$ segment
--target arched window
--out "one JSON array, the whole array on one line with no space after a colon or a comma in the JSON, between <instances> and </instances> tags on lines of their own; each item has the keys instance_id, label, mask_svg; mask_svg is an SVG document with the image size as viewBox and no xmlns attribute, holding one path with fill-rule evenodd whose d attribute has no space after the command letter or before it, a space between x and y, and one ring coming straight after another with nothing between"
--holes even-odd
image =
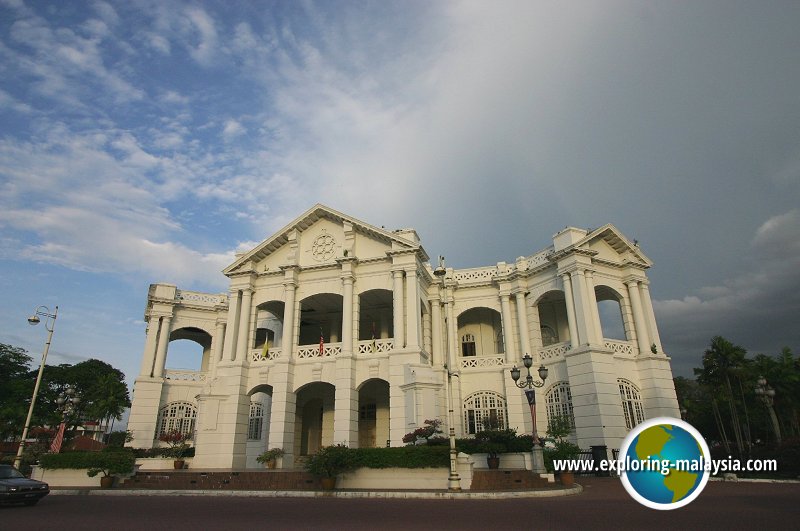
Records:
<instances>
[{"instance_id":1,"label":"arched window","mask_svg":"<svg viewBox=\"0 0 800 531\"><path fill-rule=\"evenodd\" d=\"M559 339L557 334L553 328L547 325L543 325L540 327L542 342L542 346L548 346L557 343Z\"/></svg>"},{"instance_id":2,"label":"arched window","mask_svg":"<svg viewBox=\"0 0 800 531\"><path fill-rule=\"evenodd\" d=\"M626 425L629 430L645 420L641 396L640 392L636 386L628 380L622 379L617 379L618 383Z\"/></svg>"},{"instance_id":3,"label":"arched window","mask_svg":"<svg viewBox=\"0 0 800 531\"><path fill-rule=\"evenodd\" d=\"M264 410L263 405L259 402L251 402L250 407L248 430L248 440L259 440L262 438L262 434L264 421Z\"/></svg>"},{"instance_id":4,"label":"arched window","mask_svg":"<svg viewBox=\"0 0 800 531\"><path fill-rule=\"evenodd\" d=\"M476 351L475 336L472 334L466 334L462 336L462 356L466 357L476 356Z\"/></svg>"},{"instance_id":5,"label":"arched window","mask_svg":"<svg viewBox=\"0 0 800 531\"><path fill-rule=\"evenodd\" d=\"M464 429L467 434L473 434L486 429L507 429L507 414L506 401L504 397L498 393L487 391L483 391L472 394L464 400Z\"/></svg>"},{"instance_id":6,"label":"arched window","mask_svg":"<svg viewBox=\"0 0 800 531\"><path fill-rule=\"evenodd\" d=\"M548 425L556 418L561 417L569 419L571 428L574 430L575 426L571 393L570 387L568 382L558 382L546 393L545 398L547 413Z\"/></svg>"},{"instance_id":7,"label":"arched window","mask_svg":"<svg viewBox=\"0 0 800 531\"><path fill-rule=\"evenodd\" d=\"M195 405L188 402L172 402L162 407L159 413L157 428L156 438L163 434L174 431L177 431L186 435L190 438L193 437L197 412Z\"/></svg>"}]
</instances>

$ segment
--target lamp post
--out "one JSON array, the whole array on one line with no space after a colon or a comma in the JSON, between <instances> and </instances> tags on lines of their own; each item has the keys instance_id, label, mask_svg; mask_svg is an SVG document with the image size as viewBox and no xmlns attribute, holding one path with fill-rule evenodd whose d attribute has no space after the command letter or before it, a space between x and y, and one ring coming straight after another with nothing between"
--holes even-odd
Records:
<instances>
[{"instance_id":1,"label":"lamp post","mask_svg":"<svg viewBox=\"0 0 800 531\"><path fill-rule=\"evenodd\" d=\"M53 335L54 327L57 316L58 306L56 306L54 311L51 315L49 308L45 306L39 306L34 313L28 320L30 325L38 325L41 321L40 316L45 318L45 327L48 332L47 339L44 348L41 362L36 381L22 435L16 456L14 462L14 467L19 468L21 462L25 444L39 388L42 380L42 376Z\"/></svg>"},{"instance_id":2,"label":"lamp post","mask_svg":"<svg viewBox=\"0 0 800 531\"><path fill-rule=\"evenodd\" d=\"M535 388L540 388L543 386L548 374L548 370L543 364L538 368L538 374L541 381L535 381L531 374L530 369L533 365L533 361L529 354L526 353L522 360L527 371L527 375L524 381L520 381L520 370L516 365L510 370L512 379L517 387L525 390L525 394L531 411L533 443L532 452L532 472L539 474L546 473L544 462L542 443L538 437L537 430Z\"/></svg>"},{"instance_id":3,"label":"lamp post","mask_svg":"<svg viewBox=\"0 0 800 531\"><path fill-rule=\"evenodd\" d=\"M774 403L775 390L768 384L766 379L762 376L759 376L756 386L754 390L756 395L764 404L767 408L769 413L776 438L776 443L781 444L782 440L779 423L773 407Z\"/></svg>"},{"instance_id":4,"label":"lamp post","mask_svg":"<svg viewBox=\"0 0 800 531\"><path fill-rule=\"evenodd\" d=\"M461 491L460 478L457 469L457 453L455 439L455 432L453 414L452 384L451 379L454 374L451 372L447 362L443 365L447 373L446 384L448 415L448 430L450 450L450 473L448 479L448 490L453 491ZM444 266L444 257L439 255L439 264L434 271L434 275L440 279L442 288L444 288L444 278L446 274L446 269ZM449 341L446 341L447 346L448 360L449 358L449 350L451 347ZM449 333L445 335L449 338Z\"/></svg>"}]
</instances>

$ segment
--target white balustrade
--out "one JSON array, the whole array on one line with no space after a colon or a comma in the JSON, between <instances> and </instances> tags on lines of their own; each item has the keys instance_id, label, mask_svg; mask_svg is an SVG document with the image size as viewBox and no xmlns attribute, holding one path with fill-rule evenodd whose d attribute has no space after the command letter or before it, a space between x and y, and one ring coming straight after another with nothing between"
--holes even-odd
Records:
<instances>
[{"instance_id":1,"label":"white balustrade","mask_svg":"<svg viewBox=\"0 0 800 531\"><path fill-rule=\"evenodd\" d=\"M198 382L205 382L207 378L207 373L205 372L188 370L172 369L166 369L164 372L165 379L175 381Z\"/></svg>"},{"instance_id":2,"label":"white balustrade","mask_svg":"<svg viewBox=\"0 0 800 531\"><path fill-rule=\"evenodd\" d=\"M341 354L342 346L340 342L335 343L324 343L324 352L320 355L320 344L310 345L302 345L297 347L297 359L310 359L322 357L333 357Z\"/></svg>"},{"instance_id":3,"label":"white balustrade","mask_svg":"<svg viewBox=\"0 0 800 531\"><path fill-rule=\"evenodd\" d=\"M394 338L390 338L386 339L381 339L358 341L358 354L389 353L394 347Z\"/></svg>"},{"instance_id":4,"label":"white balustrade","mask_svg":"<svg viewBox=\"0 0 800 531\"><path fill-rule=\"evenodd\" d=\"M277 348L271 347L266 354L266 357L262 348L251 350L250 362L253 364L265 363L268 361L277 359L282 356L282 348Z\"/></svg>"},{"instance_id":5,"label":"white balustrade","mask_svg":"<svg viewBox=\"0 0 800 531\"><path fill-rule=\"evenodd\" d=\"M505 356L496 356L486 357L482 356L480 357L473 357L463 358L461 361L461 368L465 369L470 368L502 367L505 363Z\"/></svg>"},{"instance_id":6,"label":"white balustrade","mask_svg":"<svg viewBox=\"0 0 800 531\"><path fill-rule=\"evenodd\" d=\"M634 349L632 345L629 341L614 340L606 339L604 337L604 347L611 350L615 353L629 355L634 356Z\"/></svg>"},{"instance_id":7,"label":"white balustrade","mask_svg":"<svg viewBox=\"0 0 800 531\"><path fill-rule=\"evenodd\" d=\"M570 350L571 346L568 342L563 342L561 343L553 344L538 350L540 360L545 361L543 360L557 359L562 358L566 352Z\"/></svg>"},{"instance_id":8,"label":"white balustrade","mask_svg":"<svg viewBox=\"0 0 800 531\"><path fill-rule=\"evenodd\" d=\"M212 294L183 290L176 290L175 299L185 302L195 304L206 306L214 306L218 304L224 304L227 300L227 295L223 294Z\"/></svg>"}]
</instances>

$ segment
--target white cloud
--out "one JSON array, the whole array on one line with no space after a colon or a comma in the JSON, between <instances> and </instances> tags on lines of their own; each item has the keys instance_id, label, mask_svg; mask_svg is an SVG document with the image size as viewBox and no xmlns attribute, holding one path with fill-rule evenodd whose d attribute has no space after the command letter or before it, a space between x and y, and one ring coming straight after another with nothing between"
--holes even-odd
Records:
<instances>
[{"instance_id":1,"label":"white cloud","mask_svg":"<svg viewBox=\"0 0 800 531\"><path fill-rule=\"evenodd\" d=\"M238 120L230 119L225 122L222 133L223 138L227 142L232 140L240 136L246 132L245 128Z\"/></svg>"}]
</instances>

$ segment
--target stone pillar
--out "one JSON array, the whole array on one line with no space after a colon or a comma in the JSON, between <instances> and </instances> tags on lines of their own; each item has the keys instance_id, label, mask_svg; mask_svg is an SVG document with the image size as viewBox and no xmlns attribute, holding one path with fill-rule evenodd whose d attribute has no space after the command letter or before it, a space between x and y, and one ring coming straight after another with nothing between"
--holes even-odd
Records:
<instances>
[{"instance_id":1,"label":"stone pillar","mask_svg":"<svg viewBox=\"0 0 800 531\"><path fill-rule=\"evenodd\" d=\"M212 346L213 344L212 352L210 357L209 370L214 371L217 365L222 359L224 343L225 329L226 320L218 317L215 323L215 331L214 336L212 339Z\"/></svg>"},{"instance_id":2,"label":"stone pillar","mask_svg":"<svg viewBox=\"0 0 800 531\"><path fill-rule=\"evenodd\" d=\"M240 311L237 343L236 350L232 359L239 361L247 358L247 354L250 345L249 341L251 306L253 290L249 288L242 289L242 301Z\"/></svg>"},{"instance_id":3,"label":"stone pillar","mask_svg":"<svg viewBox=\"0 0 800 531\"><path fill-rule=\"evenodd\" d=\"M599 310L593 278L593 272L590 270L585 270L585 276L586 286L588 297L588 304L597 343L601 345L603 344L603 334L602 327L599 315Z\"/></svg>"},{"instance_id":4,"label":"stone pillar","mask_svg":"<svg viewBox=\"0 0 800 531\"><path fill-rule=\"evenodd\" d=\"M406 271L406 293L407 315L407 326L406 345L408 349L415 350L419 350L420 346L420 314L417 273L416 269L411 269Z\"/></svg>"},{"instance_id":5,"label":"stone pillar","mask_svg":"<svg viewBox=\"0 0 800 531\"><path fill-rule=\"evenodd\" d=\"M431 357L433 366L438 367L442 366L444 362L442 343L442 320L440 295L438 293L439 288L436 286L436 293L431 300L432 338Z\"/></svg>"},{"instance_id":6,"label":"stone pillar","mask_svg":"<svg viewBox=\"0 0 800 531\"><path fill-rule=\"evenodd\" d=\"M515 293L517 314L518 320L518 326L520 338L520 354L523 355L530 352L531 347L528 323L528 316L526 304L526 296L524 291L518 291ZM520 359L519 355L516 360Z\"/></svg>"},{"instance_id":7,"label":"stone pillar","mask_svg":"<svg viewBox=\"0 0 800 531\"><path fill-rule=\"evenodd\" d=\"M354 278L351 273L342 274L343 292L342 321L341 327L342 331L342 355L353 355L353 286Z\"/></svg>"},{"instance_id":8,"label":"stone pillar","mask_svg":"<svg viewBox=\"0 0 800 531\"><path fill-rule=\"evenodd\" d=\"M650 351L650 343L648 335L647 327L642 307L638 285L639 284L636 280L626 281L634 317L634 325L637 336L640 355L647 355Z\"/></svg>"},{"instance_id":9,"label":"stone pillar","mask_svg":"<svg viewBox=\"0 0 800 531\"><path fill-rule=\"evenodd\" d=\"M167 351L171 329L171 316L164 316L162 319L158 340L158 344L153 376L157 378L163 377Z\"/></svg>"},{"instance_id":10,"label":"stone pillar","mask_svg":"<svg viewBox=\"0 0 800 531\"><path fill-rule=\"evenodd\" d=\"M393 280L393 316L394 338L394 348L399 350L405 347L404 305L403 298L403 270L392 270Z\"/></svg>"},{"instance_id":11,"label":"stone pillar","mask_svg":"<svg viewBox=\"0 0 800 531\"><path fill-rule=\"evenodd\" d=\"M227 323L226 327L227 333L225 337L223 357L228 361L232 361L235 357L236 343L236 338L238 330L238 326L240 299L240 295L238 289L231 292L229 304Z\"/></svg>"},{"instance_id":12,"label":"stone pillar","mask_svg":"<svg viewBox=\"0 0 800 531\"><path fill-rule=\"evenodd\" d=\"M570 341L572 349L576 349L581 343L578 332L575 309L573 299L573 295L571 277L569 273L565 273L561 275L564 287L565 299L570 337Z\"/></svg>"},{"instance_id":13,"label":"stone pillar","mask_svg":"<svg viewBox=\"0 0 800 531\"><path fill-rule=\"evenodd\" d=\"M663 350L653 309L649 288L647 282L640 282L639 284L644 313L648 324L648 332L652 343L655 343L659 353L663 354Z\"/></svg>"},{"instance_id":14,"label":"stone pillar","mask_svg":"<svg viewBox=\"0 0 800 531\"><path fill-rule=\"evenodd\" d=\"M294 313L296 290L296 283L292 280L288 280L284 282L285 292L284 296L285 302L281 344L282 352L282 356L288 360L292 359L293 354L294 336L294 323L295 311Z\"/></svg>"},{"instance_id":15,"label":"stone pillar","mask_svg":"<svg viewBox=\"0 0 800 531\"><path fill-rule=\"evenodd\" d=\"M503 333L506 363L512 363L517 359L516 352L514 345L513 329L510 302L510 295L506 293L500 295L501 303Z\"/></svg>"},{"instance_id":16,"label":"stone pillar","mask_svg":"<svg viewBox=\"0 0 800 531\"><path fill-rule=\"evenodd\" d=\"M589 344L593 345L597 343L596 336L589 306L589 299L586 288L586 283L583 270L579 269L572 273L573 287L573 293L575 305L575 311L577 319L577 324L581 340L581 344Z\"/></svg>"},{"instance_id":17,"label":"stone pillar","mask_svg":"<svg viewBox=\"0 0 800 531\"><path fill-rule=\"evenodd\" d=\"M140 376L151 377L153 374L154 364L156 356L157 340L160 324L160 317L151 314L146 333L146 340L142 364L140 372Z\"/></svg>"},{"instance_id":18,"label":"stone pillar","mask_svg":"<svg viewBox=\"0 0 800 531\"><path fill-rule=\"evenodd\" d=\"M295 441L296 395L293 391L293 365L287 359L280 359L270 371L273 389L270 419L268 448L283 448L285 453L282 463L282 468L294 468L294 457L299 454L300 446L299 441ZM290 349L291 341L288 341L284 349Z\"/></svg>"}]
</instances>

